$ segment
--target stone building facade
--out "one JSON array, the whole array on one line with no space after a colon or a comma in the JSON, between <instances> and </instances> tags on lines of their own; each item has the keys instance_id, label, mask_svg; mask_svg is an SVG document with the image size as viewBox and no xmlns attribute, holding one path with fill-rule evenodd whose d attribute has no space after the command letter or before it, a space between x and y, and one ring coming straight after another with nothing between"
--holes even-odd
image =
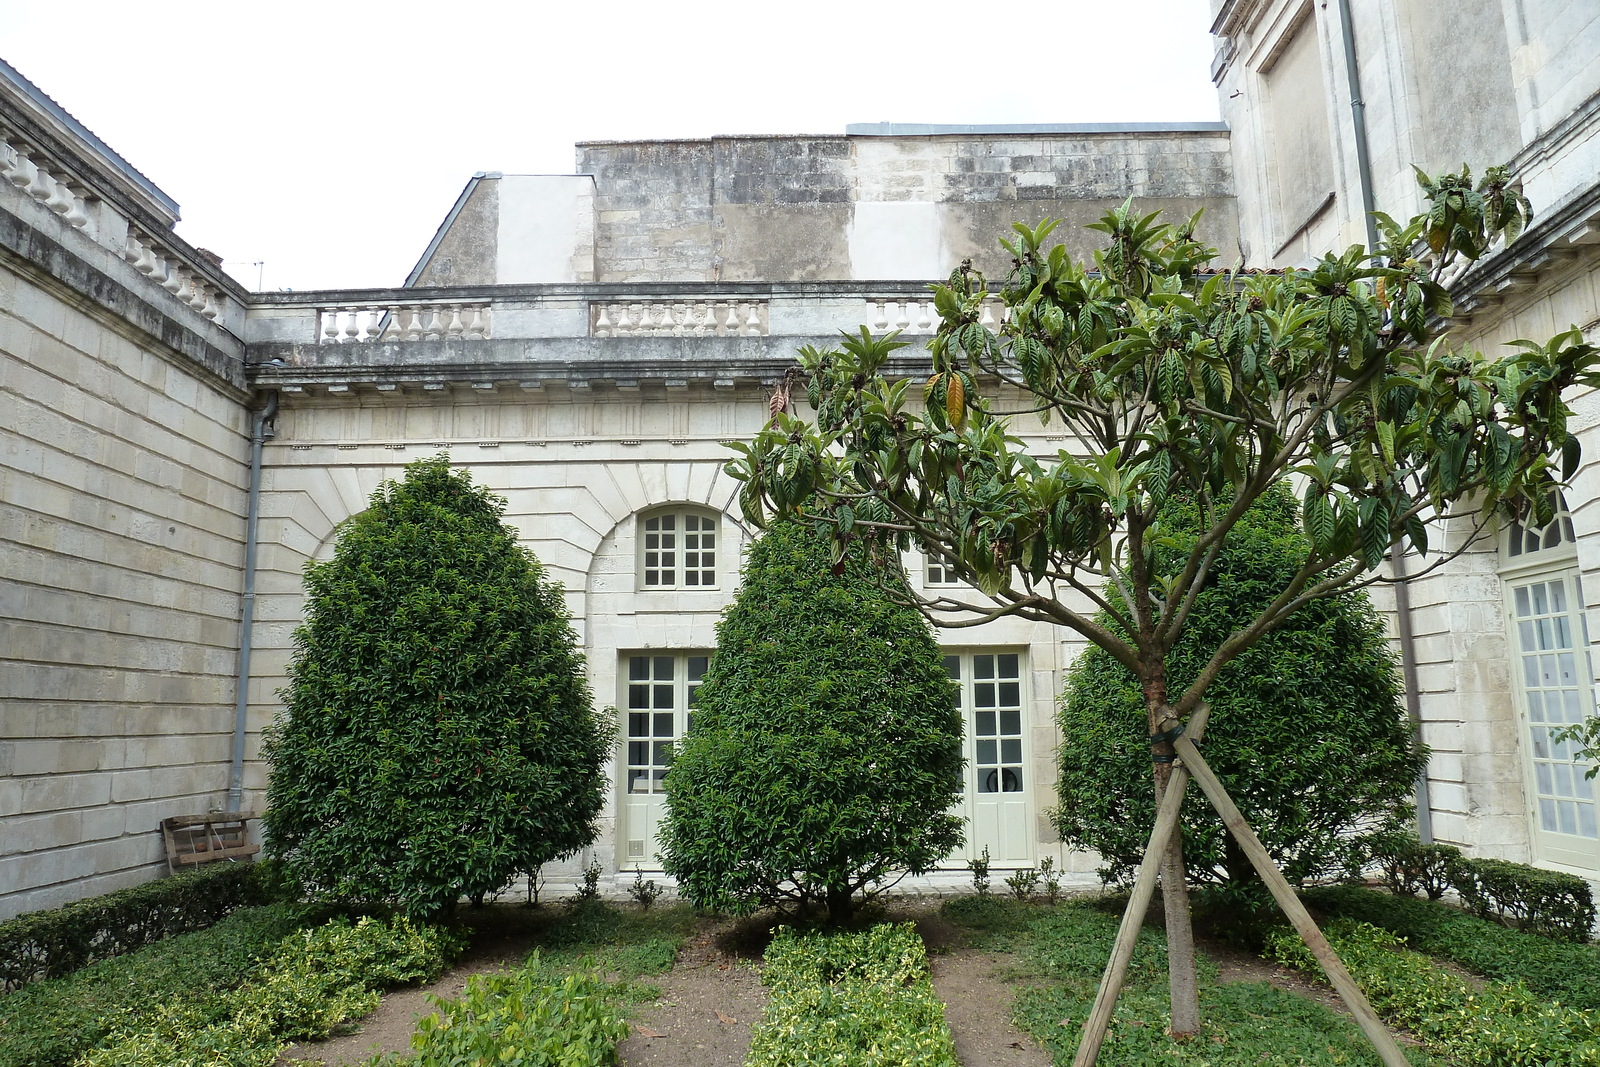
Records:
<instances>
[{"instance_id":1,"label":"stone building facade","mask_svg":"<svg viewBox=\"0 0 1600 1067\"><path fill-rule=\"evenodd\" d=\"M630 702L662 703L678 732L748 540L723 467L726 442L747 437L765 420L769 390L802 344L823 344L858 324L932 334L926 285L967 256L993 275L1005 269L993 240L1015 220L1066 219L1060 232L1090 248L1078 227L1131 196L1141 209L1203 214L1201 236L1252 265L1292 265L1365 235L1338 3L1229 0L1216 6L1217 78L1227 124L1165 127L851 127L844 135L579 144L575 175L472 177L402 289L249 294L171 232L177 205L17 73L0 67L0 618L0 918L150 877L161 871L160 817L260 801L266 773L255 749L273 715L303 604L301 567L330 553L340 525L409 460L442 450L509 501L508 519L567 591L598 703L618 706L622 729L597 859L611 873L653 868L660 799L653 736L628 737ZM1600 23L1582 0L1472 0L1472 61L1437 62L1440 30L1428 4L1351 0L1375 202L1397 216L1418 205L1406 164L1514 158L1541 221L1456 281L1474 312L1461 337L1479 346L1600 320L1595 274L1600 254L1600 66L1568 54L1600 55ZM1600 486L1591 457L1569 494L1571 524L1512 553L1506 531L1410 590L1421 727L1433 745L1428 808L1435 835L1483 852L1600 874L1600 848L1573 761L1548 746L1545 707L1594 706L1586 636L1541 650L1539 632L1585 635L1582 583L1600 599ZM987 847L1001 868L1050 857L1087 880L1094 858L1063 854L1048 824L1057 736L1051 710L1077 638L1010 619L947 640L967 723L969 849ZM259 444L253 587L245 594L254 438ZM1488 71L1458 122L1455 69ZM1048 455L1065 439L1036 425L1023 430ZM239 681L244 616L252 619L247 678ZM936 584L944 576L912 560L914 580ZM903 373L921 373L914 347L901 352ZM1580 398L1586 432L1597 405Z\"/></svg>"}]
</instances>

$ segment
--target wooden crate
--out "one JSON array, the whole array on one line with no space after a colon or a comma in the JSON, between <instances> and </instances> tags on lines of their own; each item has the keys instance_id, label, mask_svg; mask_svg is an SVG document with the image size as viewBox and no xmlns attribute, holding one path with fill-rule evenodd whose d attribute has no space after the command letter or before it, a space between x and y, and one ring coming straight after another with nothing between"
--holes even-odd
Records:
<instances>
[{"instance_id":1,"label":"wooden crate","mask_svg":"<svg viewBox=\"0 0 1600 1067\"><path fill-rule=\"evenodd\" d=\"M169 869L175 871L200 863L249 857L259 852L259 846L248 842L249 823L257 817L254 812L217 812L201 815L185 815L166 818L161 824Z\"/></svg>"}]
</instances>

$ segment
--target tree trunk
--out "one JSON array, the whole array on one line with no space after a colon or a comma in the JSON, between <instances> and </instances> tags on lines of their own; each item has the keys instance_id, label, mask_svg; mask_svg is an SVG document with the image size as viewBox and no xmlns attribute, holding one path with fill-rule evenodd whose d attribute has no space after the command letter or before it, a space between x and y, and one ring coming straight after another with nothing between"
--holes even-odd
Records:
<instances>
[{"instance_id":1,"label":"tree trunk","mask_svg":"<svg viewBox=\"0 0 1600 1067\"><path fill-rule=\"evenodd\" d=\"M1171 1034L1178 1038L1193 1037L1200 1029L1196 956L1187 889L1181 825L1171 835L1161 865L1161 886L1168 947L1169 990L1171 1005ZM1170 740L1152 744L1154 787L1158 808L1165 797L1174 764L1160 760L1172 757L1175 751ZM1155 700L1147 695L1150 731L1154 735L1164 730L1173 720L1163 690Z\"/></svg>"},{"instance_id":2,"label":"tree trunk","mask_svg":"<svg viewBox=\"0 0 1600 1067\"><path fill-rule=\"evenodd\" d=\"M1407 1061L1394 1039L1382 1023L1267 851L1192 742L1181 737L1175 742L1188 770L1249 858L1366 1035L1386 1067L1407 1067Z\"/></svg>"},{"instance_id":3,"label":"tree trunk","mask_svg":"<svg viewBox=\"0 0 1600 1067\"><path fill-rule=\"evenodd\" d=\"M849 889L829 886L826 892L826 906L828 914L828 924L835 927L842 926L848 923L852 917L854 900L853 894Z\"/></svg>"},{"instance_id":4,"label":"tree trunk","mask_svg":"<svg viewBox=\"0 0 1600 1067\"><path fill-rule=\"evenodd\" d=\"M1181 763L1175 764L1166 793L1159 805L1154 827L1109 960L1071 1067L1094 1067L1105 1038L1116 1000L1122 989L1129 964L1151 899L1161 863L1167 854L1167 844L1176 828L1188 779L1186 770ZM1203 702L1190 719L1189 732L1197 741L1203 733L1211 709Z\"/></svg>"}]
</instances>

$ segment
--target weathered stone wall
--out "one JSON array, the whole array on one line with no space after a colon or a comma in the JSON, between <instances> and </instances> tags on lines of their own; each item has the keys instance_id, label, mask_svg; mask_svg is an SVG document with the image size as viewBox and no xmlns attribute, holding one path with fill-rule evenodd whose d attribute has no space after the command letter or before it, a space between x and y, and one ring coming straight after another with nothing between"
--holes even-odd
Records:
<instances>
[{"instance_id":1,"label":"weathered stone wall","mask_svg":"<svg viewBox=\"0 0 1600 1067\"><path fill-rule=\"evenodd\" d=\"M1058 232L1079 255L1098 245L1081 227L1131 196L1142 211L1161 209L1176 219L1206 209L1200 233L1230 255L1236 240L1227 131L1085 131L821 137L734 137L692 141L593 142L580 145L579 170L596 177L596 277L602 281L793 281L943 277L966 256L989 274L1001 275L1010 264L996 244L1015 220L1035 223L1047 216L1065 220Z\"/></svg>"},{"instance_id":2,"label":"weathered stone wall","mask_svg":"<svg viewBox=\"0 0 1600 1067\"><path fill-rule=\"evenodd\" d=\"M1 918L143 881L164 868L159 820L221 806L227 785L238 640L248 448L242 343L99 243L8 183L0 183L0 513L0 910Z\"/></svg>"}]
</instances>

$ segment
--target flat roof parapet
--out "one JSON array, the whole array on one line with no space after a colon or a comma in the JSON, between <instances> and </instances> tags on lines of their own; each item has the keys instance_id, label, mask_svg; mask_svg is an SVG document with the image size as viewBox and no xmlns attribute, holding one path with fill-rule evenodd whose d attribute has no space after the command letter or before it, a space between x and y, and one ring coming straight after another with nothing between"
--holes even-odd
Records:
<instances>
[{"instance_id":1,"label":"flat roof parapet","mask_svg":"<svg viewBox=\"0 0 1600 1067\"><path fill-rule=\"evenodd\" d=\"M881 122L847 124L845 136L910 137L1056 134L1078 135L1089 134L1228 132L1228 124L1221 122L1138 122L1116 123L1028 123L1006 124L942 124Z\"/></svg>"}]
</instances>

